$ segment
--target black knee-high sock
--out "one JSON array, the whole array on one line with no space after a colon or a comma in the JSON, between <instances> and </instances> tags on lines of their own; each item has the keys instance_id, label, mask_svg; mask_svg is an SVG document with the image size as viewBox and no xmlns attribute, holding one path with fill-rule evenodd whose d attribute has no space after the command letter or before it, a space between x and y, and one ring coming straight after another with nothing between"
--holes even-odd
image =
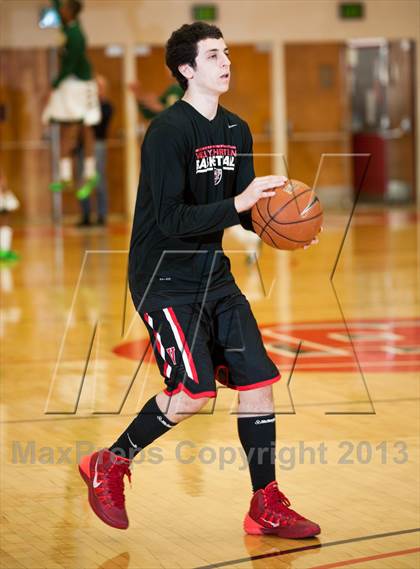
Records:
<instances>
[{"instance_id":1,"label":"black knee-high sock","mask_svg":"<svg viewBox=\"0 0 420 569\"><path fill-rule=\"evenodd\" d=\"M168 431L177 424L170 421L162 412L159 408L156 401L156 397L152 397L144 406L138 415L121 435L113 445L109 447L110 451L122 457L131 459L144 448Z\"/></svg>"},{"instance_id":2,"label":"black knee-high sock","mask_svg":"<svg viewBox=\"0 0 420 569\"><path fill-rule=\"evenodd\" d=\"M275 443L276 439L275 424L275 414L256 417L242 417L238 418L238 430L240 441L247 456L252 484L254 492L265 487L271 482L275 480Z\"/></svg>"}]
</instances>

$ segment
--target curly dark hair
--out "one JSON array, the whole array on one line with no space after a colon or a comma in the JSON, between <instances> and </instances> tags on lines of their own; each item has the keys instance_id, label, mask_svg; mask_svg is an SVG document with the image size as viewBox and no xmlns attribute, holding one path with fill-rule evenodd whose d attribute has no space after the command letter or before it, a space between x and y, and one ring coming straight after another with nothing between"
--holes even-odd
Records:
<instances>
[{"instance_id":1,"label":"curly dark hair","mask_svg":"<svg viewBox=\"0 0 420 569\"><path fill-rule=\"evenodd\" d=\"M223 37L222 33L218 27L202 22L195 22L191 24L185 24L181 27L173 32L166 44L166 64L185 92L188 87L188 81L180 72L178 68L180 65L187 64L194 68L196 65L195 60L198 53L197 43L202 40L209 38L219 39Z\"/></svg>"}]
</instances>

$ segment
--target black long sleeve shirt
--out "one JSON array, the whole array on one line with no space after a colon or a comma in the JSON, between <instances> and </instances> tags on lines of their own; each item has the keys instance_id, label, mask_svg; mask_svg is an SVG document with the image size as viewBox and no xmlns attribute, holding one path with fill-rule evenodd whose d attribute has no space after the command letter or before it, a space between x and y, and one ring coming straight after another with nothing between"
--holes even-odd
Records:
<instances>
[{"instance_id":1,"label":"black long sleeve shirt","mask_svg":"<svg viewBox=\"0 0 420 569\"><path fill-rule=\"evenodd\" d=\"M230 270L230 262L222 249L223 229L240 223L247 229L253 229L249 212L238 215L234 205L234 196L242 192L255 177L252 153L252 138L248 125L236 115L219 106L215 118L210 121L185 101L180 100L157 117L151 124L144 139L141 156L141 172L134 217L129 256L129 277L130 289L138 308L145 312L170 306L216 299L239 291Z\"/></svg>"}]
</instances>

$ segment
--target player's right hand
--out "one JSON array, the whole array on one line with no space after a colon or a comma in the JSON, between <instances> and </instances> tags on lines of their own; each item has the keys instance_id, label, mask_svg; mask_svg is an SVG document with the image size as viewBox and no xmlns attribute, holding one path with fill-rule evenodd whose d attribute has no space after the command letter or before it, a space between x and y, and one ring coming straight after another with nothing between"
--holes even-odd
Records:
<instances>
[{"instance_id":1,"label":"player's right hand","mask_svg":"<svg viewBox=\"0 0 420 569\"><path fill-rule=\"evenodd\" d=\"M234 199L235 207L238 213L251 209L259 199L273 197L275 194L274 188L285 185L288 181L288 178L284 176L278 176L270 175L272 176L256 177L241 194L237 195Z\"/></svg>"}]
</instances>

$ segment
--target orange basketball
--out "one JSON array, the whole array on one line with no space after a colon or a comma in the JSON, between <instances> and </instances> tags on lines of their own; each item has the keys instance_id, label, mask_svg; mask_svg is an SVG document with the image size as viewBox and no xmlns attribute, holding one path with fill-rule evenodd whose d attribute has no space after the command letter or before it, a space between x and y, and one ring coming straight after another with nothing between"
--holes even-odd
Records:
<instances>
[{"instance_id":1,"label":"orange basketball","mask_svg":"<svg viewBox=\"0 0 420 569\"><path fill-rule=\"evenodd\" d=\"M308 245L319 232L323 221L323 211L319 200L312 189L302 182L297 180L289 180L284 186L276 188L276 196L265 199L260 199L252 208L252 220L254 229L264 242L273 247L284 250L293 250Z\"/></svg>"}]
</instances>

